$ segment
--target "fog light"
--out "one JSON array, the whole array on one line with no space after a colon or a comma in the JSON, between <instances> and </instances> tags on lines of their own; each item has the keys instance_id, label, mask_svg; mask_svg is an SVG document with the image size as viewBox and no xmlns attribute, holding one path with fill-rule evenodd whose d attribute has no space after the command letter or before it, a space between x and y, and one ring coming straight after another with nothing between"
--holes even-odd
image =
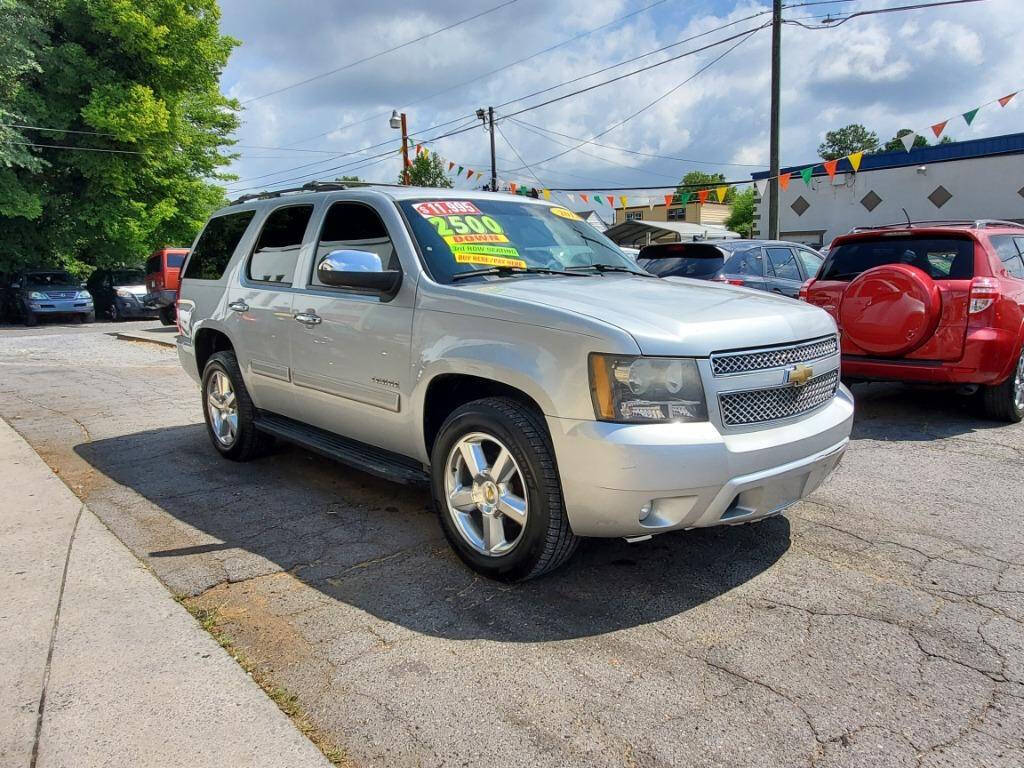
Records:
<instances>
[{"instance_id":1,"label":"fog light","mask_svg":"<svg viewBox=\"0 0 1024 768\"><path fill-rule=\"evenodd\" d=\"M641 507L639 514L639 521L644 521L650 514L652 510L652 504L653 503L649 502Z\"/></svg>"}]
</instances>

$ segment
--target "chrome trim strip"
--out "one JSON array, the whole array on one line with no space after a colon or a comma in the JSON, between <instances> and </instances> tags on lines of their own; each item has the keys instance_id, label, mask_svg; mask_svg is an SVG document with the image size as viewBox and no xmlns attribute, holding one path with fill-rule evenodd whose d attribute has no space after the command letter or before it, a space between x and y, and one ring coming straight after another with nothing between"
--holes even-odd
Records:
<instances>
[{"instance_id":1,"label":"chrome trim strip","mask_svg":"<svg viewBox=\"0 0 1024 768\"><path fill-rule=\"evenodd\" d=\"M400 409L400 394L393 392L383 391L354 382L340 380L302 372L293 372L292 381L297 386L309 389L398 413Z\"/></svg>"},{"instance_id":2,"label":"chrome trim strip","mask_svg":"<svg viewBox=\"0 0 1024 768\"><path fill-rule=\"evenodd\" d=\"M722 378L785 368L796 363L802 363L825 359L839 354L839 345L838 338L835 334L789 344L733 351L712 353L710 357L713 377ZM770 358L770 363L766 365L759 365L755 363L749 367L741 367L735 370L723 370L737 358ZM813 352L812 348L825 344L825 350L819 354ZM812 354L802 353L805 349Z\"/></svg>"},{"instance_id":3,"label":"chrome trim strip","mask_svg":"<svg viewBox=\"0 0 1024 768\"><path fill-rule=\"evenodd\" d=\"M251 360L249 364L250 371L255 374L278 380L287 382L291 380L290 374L290 370L287 366L283 366L273 363L255 360Z\"/></svg>"}]
</instances>

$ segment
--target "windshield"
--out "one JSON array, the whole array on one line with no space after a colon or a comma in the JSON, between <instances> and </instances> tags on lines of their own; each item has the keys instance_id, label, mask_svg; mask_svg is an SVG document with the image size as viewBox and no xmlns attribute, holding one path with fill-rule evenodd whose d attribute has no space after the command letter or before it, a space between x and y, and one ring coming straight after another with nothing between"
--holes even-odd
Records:
<instances>
[{"instance_id":1,"label":"windshield","mask_svg":"<svg viewBox=\"0 0 1024 768\"><path fill-rule=\"evenodd\" d=\"M901 237L870 239L860 239L837 245L831 249L821 273L820 280L851 280L863 272L878 266L892 264L904 264L916 267L924 271L934 280L971 279L974 273L974 242L968 239L940 238L921 236Z\"/></svg>"},{"instance_id":2,"label":"windshield","mask_svg":"<svg viewBox=\"0 0 1024 768\"><path fill-rule=\"evenodd\" d=\"M111 273L112 284L118 286L139 285L144 282L144 273L140 270L116 270Z\"/></svg>"},{"instance_id":3,"label":"windshield","mask_svg":"<svg viewBox=\"0 0 1024 768\"><path fill-rule=\"evenodd\" d=\"M76 285L76 281L67 273L62 271L58 272L32 273L26 276L26 282L29 287L40 287L63 286Z\"/></svg>"},{"instance_id":4,"label":"windshield","mask_svg":"<svg viewBox=\"0 0 1024 768\"><path fill-rule=\"evenodd\" d=\"M439 282L449 283L456 274L504 267L515 269L537 268L559 270L604 265L641 274L635 263L621 252L614 244L569 210L516 201L482 200L444 200L403 201L399 203L410 224L432 277Z\"/></svg>"},{"instance_id":5,"label":"windshield","mask_svg":"<svg viewBox=\"0 0 1024 768\"><path fill-rule=\"evenodd\" d=\"M180 268L183 264L187 253L168 253L166 261L168 268Z\"/></svg>"}]
</instances>

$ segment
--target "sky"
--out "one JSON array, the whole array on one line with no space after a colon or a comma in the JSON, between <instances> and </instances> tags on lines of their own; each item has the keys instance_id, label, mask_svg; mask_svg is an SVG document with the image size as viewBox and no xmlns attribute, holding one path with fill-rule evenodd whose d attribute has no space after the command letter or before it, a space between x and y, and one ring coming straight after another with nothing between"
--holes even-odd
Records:
<instances>
[{"instance_id":1,"label":"sky","mask_svg":"<svg viewBox=\"0 0 1024 768\"><path fill-rule=\"evenodd\" d=\"M428 140L448 130L474 124L476 108L513 102L497 110L500 132L495 136L499 178L537 187L603 189L631 186L646 192L672 186L689 170L721 172L730 180L743 180L768 165L769 143L770 28L507 119L502 116L768 23L770 3L727 0L410 0L221 0L222 32L241 40L222 76L222 91L244 103L229 195L352 174L369 181L396 182L400 170L400 134L387 124L393 108L407 113L411 135L447 160L486 173L479 181L455 180L456 187L472 188L488 180L490 138L481 126L434 142ZM877 133L883 143L904 127L926 134L932 124L951 117L946 133L956 141L1024 131L1024 92L1005 107L985 106L968 127L960 114L1024 87L1023 0L983 0L977 3L854 18L833 29L806 29L791 23L782 28L781 165L812 163L826 131L857 121ZM786 9L784 18L814 26L824 16L912 4L918 0L810 0L813 4ZM264 95L438 30L505 2L504 7L388 54L276 94ZM703 33L691 41L530 98L522 97ZM596 141L668 160L588 144L548 162L540 162L637 114Z\"/></svg>"}]
</instances>

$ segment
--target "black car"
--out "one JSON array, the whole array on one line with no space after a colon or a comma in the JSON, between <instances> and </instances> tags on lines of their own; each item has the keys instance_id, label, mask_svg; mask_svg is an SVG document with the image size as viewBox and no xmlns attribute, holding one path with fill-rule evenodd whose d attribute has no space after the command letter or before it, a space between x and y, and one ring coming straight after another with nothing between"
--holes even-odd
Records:
<instances>
[{"instance_id":1,"label":"black car","mask_svg":"<svg viewBox=\"0 0 1024 768\"><path fill-rule=\"evenodd\" d=\"M823 261L821 254L805 245L781 240L735 240L708 242L689 242L651 245L641 249L637 263L648 271L660 277L685 277L720 281L778 293L796 298L802 283L815 275Z\"/></svg>"},{"instance_id":2,"label":"black car","mask_svg":"<svg viewBox=\"0 0 1024 768\"><path fill-rule=\"evenodd\" d=\"M117 321L128 318L151 318L157 316L157 309L144 303L146 291L144 270L140 268L97 269L88 279L87 286L94 299L96 314Z\"/></svg>"},{"instance_id":3,"label":"black car","mask_svg":"<svg viewBox=\"0 0 1024 768\"><path fill-rule=\"evenodd\" d=\"M80 322L91 322L94 317L93 299L80 283L67 272L61 269L34 269L12 275L8 279L4 293L4 313L11 321L20 321L29 326L35 326L41 317L52 316L71 317Z\"/></svg>"}]
</instances>

